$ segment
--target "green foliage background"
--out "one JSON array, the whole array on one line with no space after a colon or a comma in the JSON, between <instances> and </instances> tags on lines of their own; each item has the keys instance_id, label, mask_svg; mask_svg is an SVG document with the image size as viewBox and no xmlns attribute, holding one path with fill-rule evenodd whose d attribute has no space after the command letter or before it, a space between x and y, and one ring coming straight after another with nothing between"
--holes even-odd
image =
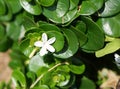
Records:
<instances>
[{"instance_id":1,"label":"green foliage background","mask_svg":"<svg viewBox=\"0 0 120 89\"><path fill-rule=\"evenodd\" d=\"M93 54L95 58L104 57L103 59L108 57L104 55L108 55L117 51L119 52L120 46L120 5L120 0L0 0L0 51L3 52L7 51L9 49L13 52L9 53L12 59L9 65L13 69L12 80L15 84L16 89L75 89L89 89L86 86L90 89L95 89L100 86L96 83L97 81L89 76L89 71L91 67L88 62L93 63L92 61L93 55L90 59L88 56ZM53 53L49 53L42 57L39 54L39 49L34 46L34 42L41 38L41 33L46 33L49 38L53 37L57 38L55 42L52 46L57 50ZM104 63L103 65L100 66L104 67ZM96 75L94 72L94 76ZM1 86L2 87L2 83Z\"/></svg>"}]
</instances>

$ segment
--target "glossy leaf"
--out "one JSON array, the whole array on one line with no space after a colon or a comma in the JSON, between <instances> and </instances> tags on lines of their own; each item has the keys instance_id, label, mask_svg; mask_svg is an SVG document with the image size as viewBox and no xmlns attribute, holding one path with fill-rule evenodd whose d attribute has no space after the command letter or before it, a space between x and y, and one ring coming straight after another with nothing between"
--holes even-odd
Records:
<instances>
[{"instance_id":1,"label":"glossy leaf","mask_svg":"<svg viewBox=\"0 0 120 89\"><path fill-rule=\"evenodd\" d=\"M60 17L57 15L55 9L54 11L55 7L56 6L54 6L47 8L43 8L43 14L50 20L55 23L63 24L69 22L71 19L72 21L72 19L76 14L77 12L77 8L76 8L72 10L68 10L68 11L64 16ZM48 13L49 13L49 14L48 15Z\"/></svg>"},{"instance_id":2,"label":"glossy leaf","mask_svg":"<svg viewBox=\"0 0 120 89\"><path fill-rule=\"evenodd\" d=\"M97 24L101 27L105 34L113 37L120 37L120 29L119 31L120 27L119 23L120 25L119 19L120 21L120 14L117 15L112 17L104 18L102 18L98 19Z\"/></svg>"},{"instance_id":3,"label":"glossy leaf","mask_svg":"<svg viewBox=\"0 0 120 89\"><path fill-rule=\"evenodd\" d=\"M81 47L84 51L90 51L88 52L93 51L94 51L99 49L103 47L104 43L104 35L99 26L94 22L90 19L86 17L83 17L82 20L83 21L85 22L87 28L85 29L87 29L87 33L86 34L88 38L88 40L86 44Z\"/></svg>"},{"instance_id":4,"label":"glossy leaf","mask_svg":"<svg viewBox=\"0 0 120 89\"><path fill-rule=\"evenodd\" d=\"M106 44L106 45L103 49L96 51L96 57L101 57L114 52L118 50L119 48L120 50L120 39L114 39L114 40Z\"/></svg>"},{"instance_id":5,"label":"glossy leaf","mask_svg":"<svg viewBox=\"0 0 120 89\"><path fill-rule=\"evenodd\" d=\"M96 89L96 87L93 81L84 76L81 80L81 83L79 89L88 89L89 86L89 89Z\"/></svg>"},{"instance_id":6,"label":"glossy leaf","mask_svg":"<svg viewBox=\"0 0 120 89\"><path fill-rule=\"evenodd\" d=\"M65 15L69 8L69 0L58 0L56 9L56 13L58 17L63 17L61 16Z\"/></svg>"},{"instance_id":7,"label":"glossy leaf","mask_svg":"<svg viewBox=\"0 0 120 89\"><path fill-rule=\"evenodd\" d=\"M41 67L48 67L48 65L46 63L45 65L44 58L37 54L38 55L33 56L30 61L29 66L30 71L35 72L33 73L37 73L37 72L40 68Z\"/></svg>"},{"instance_id":8,"label":"glossy leaf","mask_svg":"<svg viewBox=\"0 0 120 89\"><path fill-rule=\"evenodd\" d=\"M69 10L71 10L78 6L79 0L70 0L70 5Z\"/></svg>"},{"instance_id":9,"label":"glossy leaf","mask_svg":"<svg viewBox=\"0 0 120 89\"><path fill-rule=\"evenodd\" d=\"M74 27L71 27L71 29L76 34L77 37L80 45L80 47L83 46L87 42L87 36L81 31L82 28L81 29L78 29ZM82 26L81 26L82 27Z\"/></svg>"},{"instance_id":10,"label":"glossy leaf","mask_svg":"<svg viewBox=\"0 0 120 89\"><path fill-rule=\"evenodd\" d=\"M105 4L101 10L100 9L99 16L104 17L106 17L114 15L120 12L120 8L119 10L120 6L120 0L107 0L105 3Z\"/></svg>"},{"instance_id":11,"label":"glossy leaf","mask_svg":"<svg viewBox=\"0 0 120 89\"><path fill-rule=\"evenodd\" d=\"M34 15L40 15L42 11L41 6L36 3L34 3L36 2L32 0L30 3L28 0L20 0L20 3L23 8L28 12Z\"/></svg>"},{"instance_id":12,"label":"glossy leaf","mask_svg":"<svg viewBox=\"0 0 120 89\"><path fill-rule=\"evenodd\" d=\"M84 2L83 0L80 8L80 12L78 12L82 15L89 15L93 14L102 7L103 3L103 0L84 0Z\"/></svg>"},{"instance_id":13,"label":"glossy leaf","mask_svg":"<svg viewBox=\"0 0 120 89\"><path fill-rule=\"evenodd\" d=\"M19 87L18 86L24 89L26 88L26 80L24 74L18 70L14 70L12 74L12 80L15 85L15 87ZM19 86L19 84L20 84L20 85Z\"/></svg>"},{"instance_id":14,"label":"glossy leaf","mask_svg":"<svg viewBox=\"0 0 120 89\"><path fill-rule=\"evenodd\" d=\"M63 32L67 40L68 48L67 46L66 50L64 50L58 53L54 54L55 57L56 55L56 57L65 59L70 57L74 55L77 51L78 49L78 44L79 46L78 41L78 40L75 34L73 34L75 33L70 30L66 29L64 29Z\"/></svg>"},{"instance_id":15,"label":"glossy leaf","mask_svg":"<svg viewBox=\"0 0 120 89\"><path fill-rule=\"evenodd\" d=\"M42 6L46 6L47 7L52 5L55 1L56 0L38 0L39 2Z\"/></svg>"}]
</instances>

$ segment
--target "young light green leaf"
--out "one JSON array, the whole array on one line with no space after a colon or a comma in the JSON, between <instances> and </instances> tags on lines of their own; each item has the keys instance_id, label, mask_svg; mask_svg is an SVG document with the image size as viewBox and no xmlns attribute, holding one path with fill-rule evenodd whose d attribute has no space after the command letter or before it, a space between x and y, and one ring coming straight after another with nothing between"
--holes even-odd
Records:
<instances>
[{"instance_id":1,"label":"young light green leaf","mask_svg":"<svg viewBox=\"0 0 120 89\"><path fill-rule=\"evenodd\" d=\"M106 44L106 45L103 49L96 51L95 55L97 56L95 57L101 57L114 52L118 50L119 48L120 50L120 39L114 39L114 40Z\"/></svg>"},{"instance_id":2,"label":"young light green leaf","mask_svg":"<svg viewBox=\"0 0 120 89\"><path fill-rule=\"evenodd\" d=\"M76 74L82 74L83 73L85 69L85 65L78 65L80 66L73 65L69 65L70 71Z\"/></svg>"},{"instance_id":3,"label":"young light green leaf","mask_svg":"<svg viewBox=\"0 0 120 89\"><path fill-rule=\"evenodd\" d=\"M29 66L29 70L35 73L37 73L38 70L42 67L48 67L48 65L44 62L44 58L37 54L38 55L33 56L30 61Z\"/></svg>"}]
</instances>

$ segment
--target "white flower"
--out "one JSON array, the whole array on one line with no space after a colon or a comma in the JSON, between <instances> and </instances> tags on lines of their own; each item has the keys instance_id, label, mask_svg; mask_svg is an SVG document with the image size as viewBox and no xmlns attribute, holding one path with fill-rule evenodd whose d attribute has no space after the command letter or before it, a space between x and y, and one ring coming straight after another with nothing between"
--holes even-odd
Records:
<instances>
[{"instance_id":1,"label":"white flower","mask_svg":"<svg viewBox=\"0 0 120 89\"><path fill-rule=\"evenodd\" d=\"M43 56L49 52L47 51L54 52L55 52L55 48L50 44L53 44L55 42L56 38L54 37L53 37L48 40L47 34L45 33L43 33L42 36L41 41L36 41L34 44L34 46L39 47L41 47L40 52L39 52L41 56Z\"/></svg>"},{"instance_id":2,"label":"white flower","mask_svg":"<svg viewBox=\"0 0 120 89\"><path fill-rule=\"evenodd\" d=\"M120 63L120 56L119 55L115 53L114 55L115 59L116 62L119 63Z\"/></svg>"}]
</instances>

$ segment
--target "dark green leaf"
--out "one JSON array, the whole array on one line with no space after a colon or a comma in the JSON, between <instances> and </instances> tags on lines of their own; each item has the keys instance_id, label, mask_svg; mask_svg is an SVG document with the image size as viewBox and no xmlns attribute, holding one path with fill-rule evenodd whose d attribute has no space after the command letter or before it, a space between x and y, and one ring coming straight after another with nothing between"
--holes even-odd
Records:
<instances>
[{"instance_id":1,"label":"dark green leaf","mask_svg":"<svg viewBox=\"0 0 120 89\"><path fill-rule=\"evenodd\" d=\"M44 23L45 24L41 23L43 24L38 24L40 25L39 28L43 29L45 31L59 31L60 33L60 29L56 26L52 24Z\"/></svg>"},{"instance_id":2,"label":"dark green leaf","mask_svg":"<svg viewBox=\"0 0 120 89\"><path fill-rule=\"evenodd\" d=\"M33 1L24 0L20 0L20 3L23 8L28 12L34 15L40 15L42 11L41 6L36 3L34 2L36 1L31 0Z\"/></svg>"},{"instance_id":3,"label":"dark green leaf","mask_svg":"<svg viewBox=\"0 0 120 89\"><path fill-rule=\"evenodd\" d=\"M39 2L42 6L46 6L47 7L52 5L55 1L56 0L38 0Z\"/></svg>"},{"instance_id":4,"label":"dark green leaf","mask_svg":"<svg viewBox=\"0 0 120 89\"><path fill-rule=\"evenodd\" d=\"M0 23L0 41L3 39L6 33L5 29Z\"/></svg>"},{"instance_id":5,"label":"dark green leaf","mask_svg":"<svg viewBox=\"0 0 120 89\"><path fill-rule=\"evenodd\" d=\"M65 16L64 14L62 17L58 16L56 11L56 9L57 11L56 6L54 6L47 8L43 8L43 14L48 18L50 18L48 19L52 21L53 22L62 24L61 23L63 24L69 22L71 19L72 21L72 18L76 15L77 11L77 6L76 8L72 10L68 10L66 14L65 12ZM59 12L60 14L61 15L61 11ZM63 14L63 13L62 12L62 14Z\"/></svg>"},{"instance_id":6,"label":"dark green leaf","mask_svg":"<svg viewBox=\"0 0 120 89\"><path fill-rule=\"evenodd\" d=\"M119 31L120 27L120 24L119 26L120 22L120 14L117 15L112 17L104 18L97 19L99 20L97 22L100 27L101 27L105 34L113 37L120 37L120 29Z\"/></svg>"},{"instance_id":7,"label":"dark green leaf","mask_svg":"<svg viewBox=\"0 0 120 89\"><path fill-rule=\"evenodd\" d=\"M0 51L2 51L3 52L8 50L12 45L13 41L9 38L6 36L5 35L2 39L1 41L0 39Z\"/></svg>"},{"instance_id":8,"label":"dark green leaf","mask_svg":"<svg viewBox=\"0 0 120 89\"><path fill-rule=\"evenodd\" d=\"M84 45L87 41L87 36L80 30L83 28L79 29L78 29L72 26L71 29L76 35L78 39L80 46L80 47ZM81 27L82 27L82 26L81 25Z\"/></svg>"},{"instance_id":9,"label":"dark green leaf","mask_svg":"<svg viewBox=\"0 0 120 89\"><path fill-rule=\"evenodd\" d=\"M99 15L99 16L103 17L107 17L110 16L115 15L115 14L120 12L120 8L119 10L120 6L120 0L108 0L105 2L105 6L100 10Z\"/></svg>"},{"instance_id":10,"label":"dark green leaf","mask_svg":"<svg viewBox=\"0 0 120 89\"><path fill-rule=\"evenodd\" d=\"M58 53L57 53L53 55L59 58L64 58L64 59L68 58L72 56L77 52L79 43L78 44L78 40L75 34L74 35L74 31L73 33L72 31L67 29L63 29L63 32L67 40L68 47L64 49L67 49L65 50L64 50Z\"/></svg>"},{"instance_id":11,"label":"dark green leaf","mask_svg":"<svg viewBox=\"0 0 120 89\"><path fill-rule=\"evenodd\" d=\"M92 81L86 77L85 76L81 79L81 83L79 89L89 89L87 88L92 89L96 89L96 87L93 81Z\"/></svg>"},{"instance_id":12,"label":"dark green leaf","mask_svg":"<svg viewBox=\"0 0 120 89\"><path fill-rule=\"evenodd\" d=\"M77 7L79 2L79 0L70 0L70 5L69 10L71 10Z\"/></svg>"},{"instance_id":13,"label":"dark green leaf","mask_svg":"<svg viewBox=\"0 0 120 89\"><path fill-rule=\"evenodd\" d=\"M86 17L82 17L82 21L84 21L86 25L87 29L87 33L86 34L88 38L88 40L86 44L81 47L83 50L89 52L89 51L93 51L93 52L103 47L104 45L104 34L103 33L97 24L90 19Z\"/></svg>"}]
</instances>

